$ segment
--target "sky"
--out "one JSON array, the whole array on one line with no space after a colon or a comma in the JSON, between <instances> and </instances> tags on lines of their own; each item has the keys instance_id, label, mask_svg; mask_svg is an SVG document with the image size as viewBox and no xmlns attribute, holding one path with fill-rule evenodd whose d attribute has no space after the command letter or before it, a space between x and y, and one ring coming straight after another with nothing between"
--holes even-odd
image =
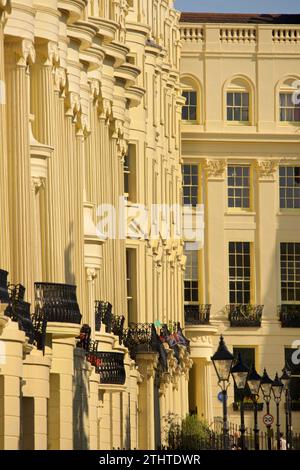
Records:
<instances>
[{"instance_id":1,"label":"sky","mask_svg":"<svg viewBox=\"0 0 300 470\"><path fill-rule=\"evenodd\" d=\"M178 10L185 11L190 11L194 12L199 11L203 12L246 13L300 13L300 0L175 0L175 5Z\"/></svg>"}]
</instances>

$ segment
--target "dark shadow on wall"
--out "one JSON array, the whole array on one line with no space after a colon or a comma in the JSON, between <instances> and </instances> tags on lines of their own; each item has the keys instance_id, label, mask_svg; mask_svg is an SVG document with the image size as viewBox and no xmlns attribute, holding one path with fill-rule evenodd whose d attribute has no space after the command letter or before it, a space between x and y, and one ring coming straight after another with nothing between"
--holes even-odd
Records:
<instances>
[{"instance_id":1,"label":"dark shadow on wall","mask_svg":"<svg viewBox=\"0 0 300 470\"><path fill-rule=\"evenodd\" d=\"M69 226L69 242L64 251L65 273L65 283L74 285L75 283L74 262L74 244L73 239L74 231L73 229L74 225L72 221Z\"/></svg>"},{"instance_id":2,"label":"dark shadow on wall","mask_svg":"<svg viewBox=\"0 0 300 470\"><path fill-rule=\"evenodd\" d=\"M82 349L74 349L74 366L73 389L73 446L74 450L89 450L89 434L88 432L89 412L88 395L89 397L88 383L88 379L86 375L85 364L85 356Z\"/></svg>"}]
</instances>

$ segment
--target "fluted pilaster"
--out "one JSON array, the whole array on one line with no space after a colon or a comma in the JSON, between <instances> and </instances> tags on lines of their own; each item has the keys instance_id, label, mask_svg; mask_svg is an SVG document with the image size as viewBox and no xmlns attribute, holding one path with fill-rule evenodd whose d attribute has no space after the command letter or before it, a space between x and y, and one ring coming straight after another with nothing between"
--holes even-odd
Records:
<instances>
[{"instance_id":1,"label":"fluted pilaster","mask_svg":"<svg viewBox=\"0 0 300 470\"><path fill-rule=\"evenodd\" d=\"M32 217L31 179L29 134L29 102L28 83L30 79L27 66L34 61L35 55L32 43L26 39L5 44L6 85L7 89L6 97L7 101L8 168L10 223L10 254L14 262L11 267L11 281L24 284L27 288L29 300L31 296L30 291L33 285L33 262Z\"/></svg>"}]
</instances>

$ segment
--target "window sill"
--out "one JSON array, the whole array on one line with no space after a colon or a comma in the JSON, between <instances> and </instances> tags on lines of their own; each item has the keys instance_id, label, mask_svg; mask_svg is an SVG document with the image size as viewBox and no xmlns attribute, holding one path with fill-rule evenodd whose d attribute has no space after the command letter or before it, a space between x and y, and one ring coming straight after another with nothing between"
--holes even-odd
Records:
<instances>
[{"instance_id":1,"label":"window sill","mask_svg":"<svg viewBox=\"0 0 300 470\"><path fill-rule=\"evenodd\" d=\"M245 210L228 210L223 214L226 216L256 216L256 212L254 212L250 210L249 211Z\"/></svg>"},{"instance_id":2,"label":"window sill","mask_svg":"<svg viewBox=\"0 0 300 470\"><path fill-rule=\"evenodd\" d=\"M285 210L282 210L277 213L278 216L300 216L300 209L289 209Z\"/></svg>"}]
</instances>

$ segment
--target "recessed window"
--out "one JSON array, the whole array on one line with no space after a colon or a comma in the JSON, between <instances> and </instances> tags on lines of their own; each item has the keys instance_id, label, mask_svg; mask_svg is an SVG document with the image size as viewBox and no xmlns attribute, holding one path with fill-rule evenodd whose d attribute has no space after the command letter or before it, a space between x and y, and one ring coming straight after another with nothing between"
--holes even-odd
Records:
<instances>
[{"instance_id":1,"label":"recessed window","mask_svg":"<svg viewBox=\"0 0 300 470\"><path fill-rule=\"evenodd\" d=\"M189 205L195 207L197 206L198 202L199 178L199 170L198 165L189 164L185 164L183 167L183 205Z\"/></svg>"},{"instance_id":2,"label":"recessed window","mask_svg":"<svg viewBox=\"0 0 300 470\"><path fill-rule=\"evenodd\" d=\"M199 299L198 263L198 250L185 250L185 254L187 258L186 264L184 286L184 299L185 303L198 303Z\"/></svg>"},{"instance_id":3,"label":"recessed window","mask_svg":"<svg viewBox=\"0 0 300 470\"><path fill-rule=\"evenodd\" d=\"M123 169L124 173L124 194L127 199L132 202L136 202L136 146L132 144L129 144L127 153L124 158L124 165Z\"/></svg>"},{"instance_id":4,"label":"recessed window","mask_svg":"<svg viewBox=\"0 0 300 470\"><path fill-rule=\"evenodd\" d=\"M297 364L295 360L293 360L294 353L298 359L300 356L300 351L296 349L289 348L285 348L285 363L288 367L291 372L291 379L289 389L290 387L291 407L293 411L299 411L300 407L300 364Z\"/></svg>"},{"instance_id":5,"label":"recessed window","mask_svg":"<svg viewBox=\"0 0 300 470\"><path fill-rule=\"evenodd\" d=\"M250 242L229 242L229 298L230 304L249 304L251 296L251 265L250 246Z\"/></svg>"},{"instance_id":6,"label":"recessed window","mask_svg":"<svg viewBox=\"0 0 300 470\"><path fill-rule=\"evenodd\" d=\"M290 92L288 93L280 93L280 121L283 122L300 122L300 104L296 104L293 102L293 98L294 94Z\"/></svg>"},{"instance_id":7,"label":"recessed window","mask_svg":"<svg viewBox=\"0 0 300 470\"><path fill-rule=\"evenodd\" d=\"M249 93L243 92L227 92L227 121L244 122L249 122Z\"/></svg>"},{"instance_id":8,"label":"recessed window","mask_svg":"<svg viewBox=\"0 0 300 470\"><path fill-rule=\"evenodd\" d=\"M187 90L182 93L183 97L186 98L186 102L184 106L182 108L182 120L187 121L197 121L197 92L193 90Z\"/></svg>"},{"instance_id":9,"label":"recessed window","mask_svg":"<svg viewBox=\"0 0 300 470\"><path fill-rule=\"evenodd\" d=\"M250 209L250 166L229 165L228 168L228 208Z\"/></svg>"},{"instance_id":10,"label":"recessed window","mask_svg":"<svg viewBox=\"0 0 300 470\"><path fill-rule=\"evenodd\" d=\"M281 298L282 302L290 303L300 302L300 243L281 243L280 246L281 279Z\"/></svg>"},{"instance_id":11,"label":"recessed window","mask_svg":"<svg viewBox=\"0 0 300 470\"><path fill-rule=\"evenodd\" d=\"M136 249L127 248L126 251L126 267L127 289L127 299L128 319L128 323L137 322L137 270Z\"/></svg>"},{"instance_id":12,"label":"recessed window","mask_svg":"<svg viewBox=\"0 0 300 470\"><path fill-rule=\"evenodd\" d=\"M285 166L281 166L279 169L280 198L280 209L300 209L300 167Z\"/></svg>"}]
</instances>

